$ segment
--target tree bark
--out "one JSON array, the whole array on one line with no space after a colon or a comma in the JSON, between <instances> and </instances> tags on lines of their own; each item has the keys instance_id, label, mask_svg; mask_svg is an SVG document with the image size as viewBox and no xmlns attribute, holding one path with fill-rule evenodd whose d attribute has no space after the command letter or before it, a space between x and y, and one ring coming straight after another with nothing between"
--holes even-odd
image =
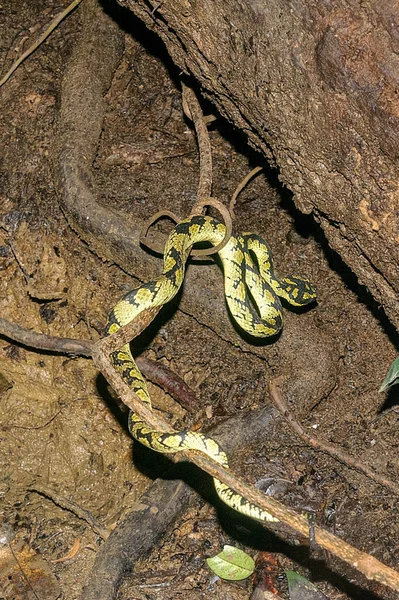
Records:
<instances>
[{"instance_id":1,"label":"tree bark","mask_svg":"<svg viewBox=\"0 0 399 600\"><path fill-rule=\"evenodd\" d=\"M245 0L170 0L162 2L142 0L118 0L127 6L151 29L161 36L174 62L184 71L197 79L204 93L224 116L247 135L251 144L279 169L281 181L293 192L295 205L304 213L312 213L323 229L329 244L338 253L384 309L395 328L399 331L398 273L399 209L399 98L399 2L395 0L372 0L368 3L320 0Z\"/></svg>"}]
</instances>

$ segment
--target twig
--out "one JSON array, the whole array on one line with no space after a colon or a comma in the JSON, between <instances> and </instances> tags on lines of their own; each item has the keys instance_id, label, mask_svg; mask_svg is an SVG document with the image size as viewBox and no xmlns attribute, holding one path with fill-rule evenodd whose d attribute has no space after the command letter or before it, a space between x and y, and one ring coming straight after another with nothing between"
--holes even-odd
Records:
<instances>
[{"instance_id":1,"label":"twig","mask_svg":"<svg viewBox=\"0 0 399 600\"><path fill-rule=\"evenodd\" d=\"M46 30L13 64L9 70L6 74L0 81L0 87L5 84L20 64L40 46L59 24L64 18L78 6L81 0L73 0L73 2L63 11L56 16Z\"/></svg>"},{"instance_id":2,"label":"twig","mask_svg":"<svg viewBox=\"0 0 399 600\"><path fill-rule=\"evenodd\" d=\"M4 319L0 318L0 335L17 342L25 346L51 352L77 356L91 357L93 344L92 342L88 341L50 336L32 331L10 322Z\"/></svg>"},{"instance_id":3,"label":"twig","mask_svg":"<svg viewBox=\"0 0 399 600\"><path fill-rule=\"evenodd\" d=\"M21 425L16 425L15 423L9 422L8 421L7 425L2 425L1 428L2 429L6 431L9 430L17 429L28 430L38 430L43 429L50 425L63 410L61 407L57 412L48 419L42 424L34 426L30 425L23 426Z\"/></svg>"},{"instance_id":4,"label":"twig","mask_svg":"<svg viewBox=\"0 0 399 600\"><path fill-rule=\"evenodd\" d=\"M207 206L212 206L218 210L222 217L226 228L225 236L221 242L215 246L210 248L191 250L191 257L204 257L209 256L218 252L227 244L232 234L233 228L232 219L229 209L225 206L217 199L211 197L212 185L212 153L206 120L194 91L182 82L182 98L183 110L188 118L193 121L199 148L200 172L199 181L196 200L191 211L190 216L200 215L204 214ZM147 234L149 227L158 220L164 217L168 217L177 223L182 219L170 211L164 209L157 212L146 221L140 233L140 243L154 251L163 254L163 249L149 240Z\"/></svg>"},{"instance_id":5,"label":"twig","mask_svg":"<svg viewBox=\"0 0 399 600\"><path fill-rule=\"evenodd\" d=\"M230 213L233 218L235 217L234 209L239 194L246 186L251 179L256 175L263 170L263 167L257 166L247 174L245 178L240 182L233 194L229 204L229 209Z\"/></svg>"},{"instance_id":6,"label":"twig","mask_svg":"<svg viewBox=\"0 0 399 600\"><path fill-rule=\"evenodd\" d=\"M35 332L0 318L0 335L28 347L54 353L91 358L95 342L52 336ZM135 359L139 368L147 378L161 387L184 407L189 410L198 404L196 396L180 376L167 367L153 360L140 356ZM29 429L46 427L60 412L59 410L51 419L39 427L25 427ZM23 427L12 425L12 427Z\"/></svg>"},{"instance_id":7,"label":"twig","mask_svg":"<svg viewBox=\"0 0 399 600\"><path fill-rule=\"evenodd\" d=\"M141 419L145 421L152 427L158 431L170 432L170 426L161 418L154 413L151 409L147 407L122 379L117 371L111 363L109 359L110 354L115 351L141 333L151 322L161 308L157 307L142 312L133 321L121 328L114 334L100 340L94 344L92 356L94 364L101 371L105 378L111 385L124 404L132 411L137 413Z\"/></svg>"},{"instance_id":8,"label":"twig","mask_svg":"<svg viewBox=\"0 0 399 600\"><path fill-rule=\"evenodd\" d=\"M206 206L214 206L222 216L226 229L224 238L218 245L210 249L204 249L192 251L191 256L207 256L219 252L228 242L232 234L233 227L231 215L229 209L222 204L218 199L211 197L212 189L212 152L206 120L194 91L182 82L182 99L183 109L187 117L192 120L195 130L198 144L200 161L200 174L196 201L193 206L190 215L192 216L204 214Z\"/></svg>"},{"instance_id":9,"label":"twig","mask_svg":"<svg viewBox=\"0 0 399 600\"><path fill-rule=\"evenodd\" d=\"M231 213L218 199L211 197L212 189L212 152L206 120L194 91L182 82L182 99L183 109L187 117L192 120L195 130L198 143L200 162L200 174L196 200L191 211L190 216L200 215L204 214L207 206L214 206L222 216L226 229L223 240L217 245L211 248L197 250L191 251L191 256L208 256L219 252L228 242L232 234L233 228Z\"/></svg>"},{"instance_id":10,"label":"twig","mask_svg":"<svg viewBox=\"0 0 399 600\"><path fill-rule=\"evenodd\" d=\"M203 214L203 204L198 204L211 196L212 188L212 154L208 131L204 118L201 107L193 90L182 82L182 91L183 109L187 117L192 120L195 130L199 149L200 163L200 174L197 195L197 201L194 205L190 215L198 215Z\"/></svg>"},{"instance_id":11,"label":"twig","mask_svg":"<svg viewBox=\"0 0 399 600\"><path fill-rule=\"evenodd\" d=\"M218 210L222 217L226 228L225 236L221 242L215 246L210 248L191 250L191 257L198 256L202 258L219 252L228 242L232 234L233 228L232 219L229 209L225 206L217 199L211 197L212 185L212 151L206 122L200 105L193 90L182 82L182 97L183 109L187 117L193 121L199 148L200 172L196 201L191 211L190 216L200 215L204 214L206 207L212 206ZM163 254L163 249L149 240L147 234L149 227L160 218L167 217L178 223L181 219L173 213L167 210L161 210L156 213L146 221L140 233L140 243L154 251Z\"/></svg>"},{"instance_id":12,"label":"twig","mask_svg":"<svg viewBox=\"0 0 399 600\"><path fill-rule=\"evenodd\" d=\"M228 242L232 234L233 228L232 219L228 208L216 198L207 198L200 202L196 202L195 206L197 211L202 211L205 207L212 206L221 214L226 230L223 240L215 246L208 248L191 250L190 258L194 258L198 257L203 258L219 252ZM169 218L178 224L181 220L179 217L170 211L162 209L150 217L144 224L140 232L140 244L159 254L164 254L164 246L150 240L147 234L150 227L158 220L162 218Z\"/></svg>"},{"instance_id":13,"label":"twig","mask_svg":"<svg viewBox=\"0 0 399 600\"><path fill-rule=\"evenodd\" d=\"M182 378L180 377L163 364L157 361L151 360L145 357L139 356L135 361L140 369L148 379L160 386L183 406L186 410L191 410L199 404L196 396Z\"/></svg>"},{"instance_id":14,"label":"twig","mask_svg":"<svg viewBox=\"0 0 399 600\"><path fill-rule=\"evenodd\" d=\"M74 502L67 499L57 494L57 493L46 486L38 484L32 484L26 489L37 493L50 499L57 505L64 509L69 511L79 518L87 522L96 534L97 533L104 541L109 535L109 531L104 527L99 522L91 513Z\"/></svg>"},{"instance_id":15,"label":"twig","mask_svg":"<svg viewBox=\"0 0 399 600\"><path fill-rule=\"evenodd\" d=\"M353 458L335 446L323 440L317 439L307 433L304 429L294 418L290 412L286 403L278 386L279 382L282 378L277 378L270 381L270 393L273 400L280 413L291 427L300 437L305 443L311 446L318 451L327 453L346 466L359 472L373 480L377 483L386 487L392 491L399 496L399 486L392 481L374 471L369 467Z\"/></svg>"},{"instance_id":16,"label":"twig","mask_svg":"<svg viewBox=\"0 0 399 600\"><path fill-rule=\"evenodd\" d=\"M159 220L164 218L168 218L172 220L175 224L179 223L182 219L172 212L164 209L159 211L152 215L149 219L145 221L139 235L140 244L159 254L164 255L164 245L161 246L160 244L152 242L147 235L149 228Z\"/></svg>"},{"instance_id":17,"label":"twig","mask_svg":"<svg viewBox=\"0 0 399 600\"><path fill-rule=\"evenodd\" d=\"M57 559L51 561L55 564L65 562L73 558L78 552L80 548L81 543L80 538L76 538L74 543L72 547L67 553L67 554Z\"/></svg>"}]
</instances>

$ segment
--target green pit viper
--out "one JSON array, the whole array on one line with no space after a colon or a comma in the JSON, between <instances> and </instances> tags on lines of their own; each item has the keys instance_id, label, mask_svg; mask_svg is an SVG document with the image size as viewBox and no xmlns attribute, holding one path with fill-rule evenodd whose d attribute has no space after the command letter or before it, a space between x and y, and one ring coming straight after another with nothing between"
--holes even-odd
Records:
<instances>
[{"instance_id":1,"label":"green pit viper","mask_svg":"<svg viewBox=\"0 0 399 600\"><path fill-rule=\"evenodd\" d=\"M303 306L315 300L317 291L308 280L296 277L277 278L274 272L271 252L266 242L256 234L243 234L239 236L231 236L228 242L218 253L223 264L225 295L230 312L237 324L248 334L258 337L274 336L282 328L282 312L280 297L295 306ZM111 311L106 330L106 335L111 335L138 316L144 310L166 304L177 294L184 279L186 261L194 244L206 241L215 246L222 242L226 231L225 226L216 219L206 216L194 216L179 223L172 232L165 246L163 273L155 280L144 284L124 296ZM129 429L134 438L151 449L161 453L172 453L182 450L198 450L228 468L228 460L225 453L214 440L199 432L187 431L162 433L152 429L132 411L129 416ZM139 398L151 408L151 402L145 381L134 361L128 343L118 351L111 354L112 363ZM265 521L278 521L274 517L247 500L215 478L215 487L219 496L228 506L254 519Z\"/></svg>"}]
</instances>

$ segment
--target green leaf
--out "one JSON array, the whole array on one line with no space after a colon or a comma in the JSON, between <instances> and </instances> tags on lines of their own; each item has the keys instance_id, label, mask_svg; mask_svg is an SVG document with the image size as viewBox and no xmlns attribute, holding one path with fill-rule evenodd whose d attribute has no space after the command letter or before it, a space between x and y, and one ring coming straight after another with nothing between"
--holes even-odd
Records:
<instances>
[{"instance_id":1,"label":"green leaf","mask_svg":"<svg viewBox=\"0 0 399 600\"><path fill-rule=\"evenodd\" d=\"M378 392L382 392L394 385L399 383L399 356L393 362L390 367L388 372Z\"/></svg>"},{"instance_id":2,"label":"green leaf","mask_svg":"<svg viewBox=\"0 0 399 600\"><path fill-rule=\"evenodd\" d=\"M289 588L290 600L328 600L328 598L313 585L309 580L304 577L293 571L287 570L285 574L287 578Z\"/></svg>"},{"instance_id":3,"label":"green leaf","mask_svg":"<svg viewBox=\"0 0 399 600\"><path fill-rule=\"evenodd\" d=\"M229 545L225 545L222 552L215 556L207 559L207 563L211 570L218 576L223 579L236 581L244 579L250 576L254 572L255 566L254 560L248 554L237 548Z\"/></svg>"}]
</instances>

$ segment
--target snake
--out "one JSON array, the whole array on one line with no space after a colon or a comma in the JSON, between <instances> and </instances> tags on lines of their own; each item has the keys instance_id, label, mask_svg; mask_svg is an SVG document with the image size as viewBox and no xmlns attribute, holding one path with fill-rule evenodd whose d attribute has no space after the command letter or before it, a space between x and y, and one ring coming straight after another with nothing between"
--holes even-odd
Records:
<instances>
[{"instance_id":1,"label":"snake","mask_svg":"<svg viewBox=\"0 0 399 600\"><path fill-rule=\"evenodd\" d=\"M280 279L275 275L272 253L266 241L257 234L245 233L231 236L226 244L218 252L224 273L224 291L227 304L232 317L241 329L248 334L258 338L276 336L282 328L282 299L295 307L307 305L316 299L316 288L305 278L290 276ZM177 294L184 280L186 262L193 246L201 242L207 242L213 246L219 245L224 239L226 231L225 225L213 217L197 214L177 224L169 236L164 249L163 272L159 277L127 293L111 310L106 328L106 335L112 335L147 309L165 305ZM128 429L136 440L153 450L162 453L173 453L184 450L197 450L211 458L227 469L229 465L227 455L215 440L198 431L160 432L150 427L135 413L130 411L128 419ZM143 402L152 409L151 401L146 383L133 358L129 343L110 354L110 360L123 379ZM278 520L272 515L246 499L219 480L214 479L215 489L221 500L231 508L255 520L272 522Z\"/></svg>"}]
</instances>

